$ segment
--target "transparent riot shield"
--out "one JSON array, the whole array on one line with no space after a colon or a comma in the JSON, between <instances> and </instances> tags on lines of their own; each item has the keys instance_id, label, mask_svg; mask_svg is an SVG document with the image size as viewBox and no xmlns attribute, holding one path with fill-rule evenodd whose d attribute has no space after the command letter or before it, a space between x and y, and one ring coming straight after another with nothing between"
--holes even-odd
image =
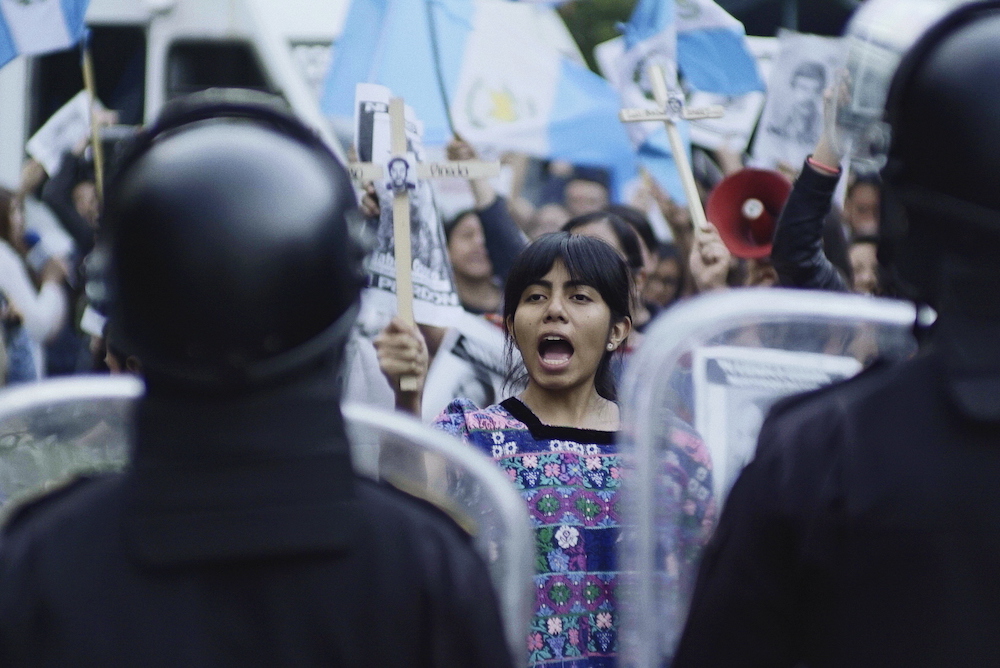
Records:
<instances>
[{"instance_id":1,"label":"transparent riot shield","mask_svg":"<svg viewBox=\"0 0 1000 668\"><path fill-rule=\"evenodd\" d=\"M524 500L495 463L468 445L438 430L433 429L405 416L358 404L346 404L343 408L356 460L373 459L362 454L378 450L378 477L412 495L423 498L444 509L472 535L477 550L487 563L502 612L508 645L516 664L526 651L526 641L534 597L534 536Z\"/></svg>"},{"instance_id":2,"label":"transparent riot shield","mask_svg":"<svg viewBox=\"0 0 1000 668\"><path fill-rule=\"evenodd\" d=\"M913 304L892 300L825 292L764 288L734 290L698 297L671 308L650 326L641 347L627 366L623 390L623 460L628 470L624 486L624 530L618 553L625 573L622 595L622 666L651 668L669 665L685 619L701 546L712 528L709 521L693 522L692 509L708 506L712 497L717 511L743 466L752 458L763 419L775 400L852 377L876 359L903 360L917 352L912 332L916 316ZM678 463L692 453L699 453L686 469Z\"/></svg>"},{"instance_id":3,"label":"transparent riot shield","mask_svg":"<svg viewBox=\"0 0 1000 668\"><path fill-rule=\"evenodd\" d=\"M75 475L89 472L120 469L126 462L134 402L143 393L143 382L131 376L76 376L11 387L0 393L0 518L19 501L36 494Z\"/></svg>"},{"instance_id":4,"label":"transparent riot shield","mask_svg":"<svg viewBox=\"0 0 1000 668\"><path fill-rule=\"evenodd\" d=\"M512 656L521 657L524 653L532 602L533 535L524 501L504 475L488 458L453 437L401 415L362 405L345 405L344 412L355 461L371 464L358 467L358 474L388 482L445 510L474 537L474 545L487 563L500 605ZM121 469L127 464L134 406L145 390L142 381L130 376L76 376L17 386L0 392L0 521L19 502L80 473Z\"/></svg>"}]
</instances>

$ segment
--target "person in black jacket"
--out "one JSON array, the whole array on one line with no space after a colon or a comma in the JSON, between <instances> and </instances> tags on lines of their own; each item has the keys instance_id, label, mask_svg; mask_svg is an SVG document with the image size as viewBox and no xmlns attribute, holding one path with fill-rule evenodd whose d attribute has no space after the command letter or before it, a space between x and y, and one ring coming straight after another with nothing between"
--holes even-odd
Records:
<instances>
[{"instance_id":1,"label":"person in black jacket","mask_svg":"<svg viewBox=\"0 0 1000 668\"><path fill-rule=\"evenodd\" d=\"M851 49L873 48L884 66L891 48L898 45L899 65L878 77L853 76L854 108L876 113L857 136L874 137L882 122L879 90L861 88L882 79L885 116L892 132L884 167L880 254L904 294L935 308L938 315L917 358L896 365L880 364L845 383L786 400L774 408L760 433L757 454L736 482L703 561L690 615L673 667L740 666L996 666L1000 655L1000 414L1000 192L1000 131L994 119L1000 110L1000 81L992 74L1000 69L1000 2L918 4L910 0L868 0L850 26ZM852 52L854 65L875 62Z\"/></svg>"},{"instance_id":2,"label":"person in black jacket","mask_svg":"<svg viewBox=\"0 0 1000 668\"><path fill-rule=\"evenodd\" d=\"M0 666L511 666L496 602L486 568L465 532L441 510L399 492L355 477L339 402L338 374L346 340L357 313L361 259L347 222L357 204L346 172L320 140L271 101L244 93L212 91L174 103L137 141L110 192L96 266L104 270L87 289L93 297L107 296L110 334L124 352L141 359L148 391L138 404L131 462L125 472L80 480L20 509L0 537Z\"/></svg>"}]
</instances>

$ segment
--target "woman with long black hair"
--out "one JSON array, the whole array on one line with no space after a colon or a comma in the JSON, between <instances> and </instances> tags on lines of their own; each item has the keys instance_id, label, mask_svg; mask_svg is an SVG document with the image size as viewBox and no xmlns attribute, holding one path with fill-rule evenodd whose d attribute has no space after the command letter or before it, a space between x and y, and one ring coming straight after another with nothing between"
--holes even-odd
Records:
<instances>
[{"instance_id":1,"label":"woman with long black hair","mask_svg":"<svg viewBox=\"0 0 1000 668\"><path fill-rule=\"evenodd\" d=\"M433 424L492 456L524 496L536 534L536 604L527 639L528 665L602 667L616 664L619 611L615 592L619 581L615 552L620 533L618 505L623 470L615 439L621 420L611 363L630 334L630 271L618 251L599 239L562 232L542 236L522 252L512 267L504 291L503 317L511 359L510 385L515 395L482 410L463 398L453 401ZM699 438L679 420L671 426L677 463L668 474L677 482L678 502L690 518L691 530L667 558L682 566L696 554L707 535L712 513L708 454ZM392 383L402 374L421 374L420 344L394 321L377 343L382 368Z\"/></svg>"}]
</instances>

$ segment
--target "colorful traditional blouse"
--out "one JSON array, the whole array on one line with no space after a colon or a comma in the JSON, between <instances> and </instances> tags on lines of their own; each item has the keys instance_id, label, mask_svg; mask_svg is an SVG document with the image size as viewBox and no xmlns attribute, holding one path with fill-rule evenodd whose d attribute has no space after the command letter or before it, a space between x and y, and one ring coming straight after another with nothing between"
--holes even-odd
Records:
<instances>
[{"instance_id":1,"label":"colorful traditional blouse","mask_svg":"<svg viewBox=\"0 0 1000 668\"><path fill-rule=\"evenodd\" d=\"M528 506L536 537L536 602L527 644L529 665L550 668L605 668L616 665L619 614L614 593L619 580L614 551L619 537L619 498L622 470L613 432L544 425L519 399L511 398L481 410L465 399L454 400L435 421L435 426L459 437L493 457L519 489ZM686 443L698 445L691 453L681 448L686 485L695 493L704 488L703 505L684 509L699 526L710 512L711 500L707 454L693 431ZM689 545L677 545L677 559L685 561L692 558ZM700 548L706 533L698 530L695 538Z\"/></svg>"}]
</instances>

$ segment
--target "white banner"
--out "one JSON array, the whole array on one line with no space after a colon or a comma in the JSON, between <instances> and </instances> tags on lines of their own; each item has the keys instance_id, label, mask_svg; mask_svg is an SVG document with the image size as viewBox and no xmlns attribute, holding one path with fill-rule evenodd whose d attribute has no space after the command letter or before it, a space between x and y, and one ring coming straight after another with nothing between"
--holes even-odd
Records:
<instances>
[{"instance_id":1,"label":"white banner","mask_svg":"<svg viewBox=\"0 0 1000 668\"><path fill-rule=\"evenodd\" d=\"M29 140L26 145L27 153L42 165L51 177L58 171L64 152L70 151L91 134L89 96L86 91L81 91L49 118L45 123Z\"/></svg>"}]
</instances>

